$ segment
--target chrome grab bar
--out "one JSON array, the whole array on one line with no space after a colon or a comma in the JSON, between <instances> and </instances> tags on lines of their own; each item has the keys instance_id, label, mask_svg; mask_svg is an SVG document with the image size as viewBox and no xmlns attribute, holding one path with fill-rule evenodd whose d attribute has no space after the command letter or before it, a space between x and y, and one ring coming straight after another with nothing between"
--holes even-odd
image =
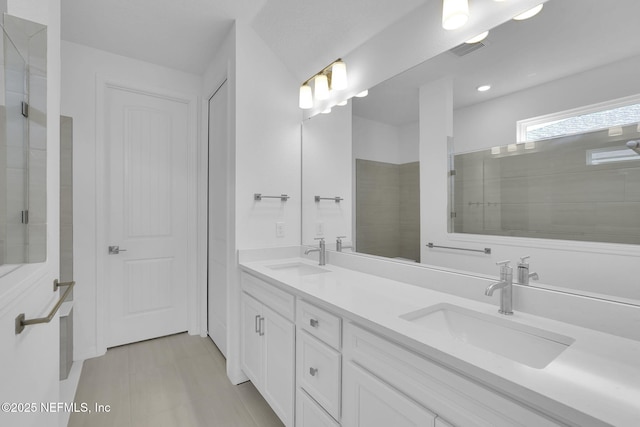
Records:
<instances>
[{"instance_id":1,"label":"chrome grab bar","mask_svg":"<svg viewBox=\"0 0 640 427\"><path fill-rule=\"evenodd\" d=\"M449 249L466 251L483 253L489 255L491 254L491 248L485 248L481 250L474 249L460 248L456 247L440 246L434 245L433 243L429 243L428 242L427 247L432 248L438 248Z\"/></svg>"},{"instance_id":2,"label":"chrome grab bar","mask_svg":"<svg viewBox=\"0 0 640 427\"><path fill-rule=\"evenodd\" d=\"M60 287L67 286L67 289L46 317L30 319L26 319L25 315L23 312L15 318L15 334L18 335L24 330L26 326L35 324L48 323L52 320L59 309L68 296L75 284L75 281L59 283L57 279L55 279L53 284L55 293Z\"/></svg>"}]
</instances>

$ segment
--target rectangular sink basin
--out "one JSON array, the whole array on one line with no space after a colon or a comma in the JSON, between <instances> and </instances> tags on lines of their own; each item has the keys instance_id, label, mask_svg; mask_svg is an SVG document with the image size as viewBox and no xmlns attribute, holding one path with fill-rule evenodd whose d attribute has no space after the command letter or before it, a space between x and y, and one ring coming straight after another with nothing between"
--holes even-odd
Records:
<instances>
[{"instance_id":1,"label":"rectangular sink basin","mask_svg":"<svg viewBox=\"0 0 640 427\"><path fill-rule=\"evenodd\" d=\"M569 337L526 325L519 324L508 319L495 317L453 305L444 303L410 312L399 316L401 318L434 331L438 331L449 335L454 339L502 356L531 367L539 369L544 368L572 344L575 340Z\"/></svg>"},{"instance_id":2,"label":"rectangular sink basin","mask_svg":"<svg viewBox=\"0 0 640 427\"><path fill-rule=\"evenodd\" d=\"M292 262L290 263L277 264L271 265L267 265L266 267L273 270L278 271L290 273L299 276L303 276L319 274L326 273L330 271L320 267L298 262Z\"/></svg>"}]
</instances>

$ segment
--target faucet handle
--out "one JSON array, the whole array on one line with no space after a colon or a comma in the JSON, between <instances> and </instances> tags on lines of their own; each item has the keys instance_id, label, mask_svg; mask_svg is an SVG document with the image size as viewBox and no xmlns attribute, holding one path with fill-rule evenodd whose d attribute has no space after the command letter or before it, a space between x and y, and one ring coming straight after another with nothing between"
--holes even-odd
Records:
<instances>
[{"instance_id":1,"label":"faucet handle","mask_svg":"<svg viewBox=\"0 0 640 427\"><path fill-rule=\"evenodd\" d=\"M318 237L316 238L313 239L316 240L324 241L324 237Z\"/></svg>"},{"instance_id":2,"label":"faucet handle","mask_svg":"<svg viewBox=\"0 0 640 427\"><path fill-rule=\"evenodd\" d=\"M530 256L523 256L525 257L520 257L520 263L518 264L527 264L526 260L530 258Z\"/></svg>"},{"instance_id":3,"label":"faucet handle","mask_svg":"<svg viewBox=\"0 0 640 427\"><path fill-rule=\"evenodd\" d=\"M497 265L504 267L509 267L509 265L511 261L509 260L506 260L502 261L496 262L496 266Z\"/></svg>"}]
</instances>

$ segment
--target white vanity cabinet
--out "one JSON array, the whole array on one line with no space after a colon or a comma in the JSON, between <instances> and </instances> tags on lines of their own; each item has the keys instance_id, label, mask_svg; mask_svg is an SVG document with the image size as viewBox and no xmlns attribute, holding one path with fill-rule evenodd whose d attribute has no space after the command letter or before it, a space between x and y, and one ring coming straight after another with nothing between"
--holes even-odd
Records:
<instances>
[{"instance_id":1,"label":"white vanity cabinet","mask_svg":"<svg viewBox=\"0 0 640 427\"><path fill-rule=\"evenodd\" d=\"M296 426L301 427L308 427L318 425L338 425L341 417L342 363L341 346L341 332L342 318L303 300L298 300L296 317L297 329L297 349L296 362L298 393L303 399L299 398L297 403ZM315 413L315 417L310 417L311 413Z\"/></svg>"},{"instance_id":2,"label":"white vanity cabinet","mask_svg":"<svg viewBox=\"0 0 640 427\"><path fill-rule=\"evenodd\" d=\"M499 427L532 426L538 427L564 425L501 394L496 393L480 384L439 365L420 355L351 323L345 323L344 328L343 356L345 365L344 376L343 425L372 427L393 425L398 426L474 426ZM377 414L371 419L369 414ZM362 417L367 417L365 423Z\"/></svg>"},{"instance_id":3,"label":"white vanity cabinet","mask_svg":"<svg viewBox=\"0 0 640 427\"><path fill-rule=\"evenodd\" d=\"M247 274L242 274L241 324L241 364L243 370L286 426L290 427L294 425L295 357L295 326L293 322L294 304L294 297L267 283Z\"/></svg>"}]
</instances>

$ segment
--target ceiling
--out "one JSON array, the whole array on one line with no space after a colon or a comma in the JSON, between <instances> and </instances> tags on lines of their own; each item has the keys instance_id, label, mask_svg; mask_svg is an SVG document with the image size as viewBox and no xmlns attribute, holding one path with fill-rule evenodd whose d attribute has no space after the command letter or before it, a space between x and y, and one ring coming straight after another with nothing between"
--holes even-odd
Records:
<instances>
[{"instance_id":1,"label":"ceiling","mask_svg":"<svg viewBox=\"0 0 640 427\"><path fill-rule=\"evenodd\" d=\"M247 20L298 80L304 80L337 58L345 55L371 37L428 0L325 0L321 2L305 0L67 0L62 0L62 39L148 62L196 74L202 74L236 20Z\"/></svg>"},{"instance_id":2,"label":"ceiling","mask_svg":"<svg viewBox=\"0 0 640 427\"><path fill-rule=\"evenodd\" d=\"M426 83L450 75L454 84L454 108L461 108L538 85L636 55L640 55L640 36L638 32L637 19L640 14L640 2L636 0L618 0L611 2L596 0L549 0L539 15L525 21L509 21L491 31L482 48L461 57L446 52L370 89L368 97L354 100L354 115L394 125L404 125L418 120L418 88ZM492 90L480 93L475 89L481 84L492 84Z\"/></svg>"}]
</instances>

